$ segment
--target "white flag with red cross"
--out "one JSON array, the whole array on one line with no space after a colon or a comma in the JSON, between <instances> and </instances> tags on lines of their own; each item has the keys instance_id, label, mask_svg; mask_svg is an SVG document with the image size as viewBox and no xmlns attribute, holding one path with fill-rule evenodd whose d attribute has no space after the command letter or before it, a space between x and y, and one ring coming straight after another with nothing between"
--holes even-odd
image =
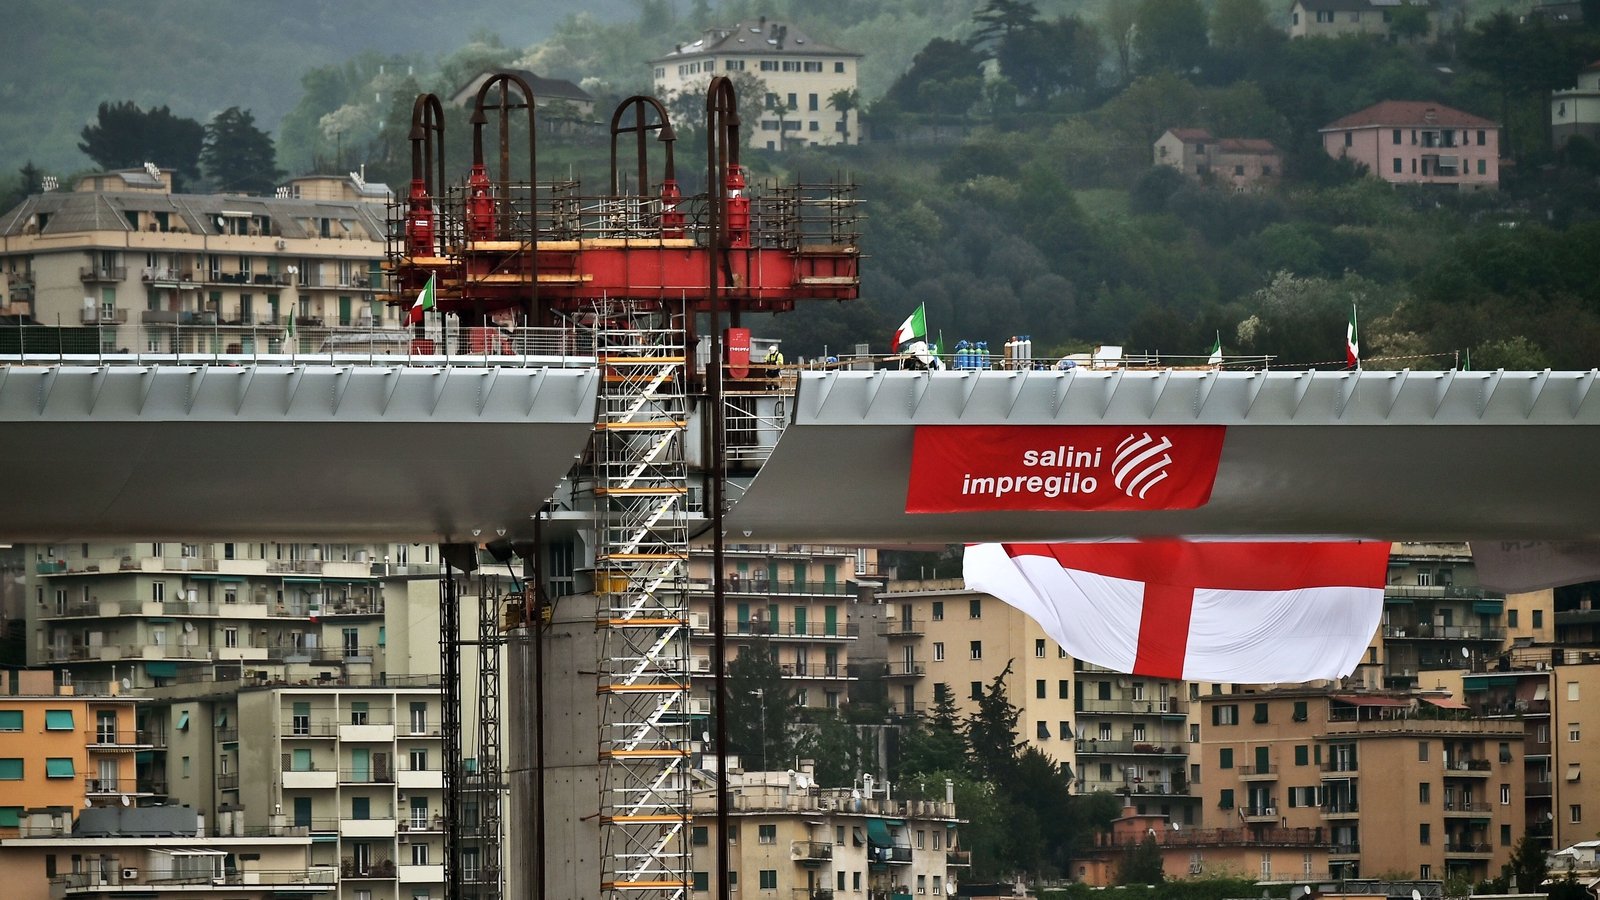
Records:
<instances>
[{"instance_id":1,"label":"white flag with red cross","mask_svg":"<svg viewBox=\"0 0 1600 900\"><path fill-rule=\"evenodd\" d=\"M963 569L968 589L988 593L1028 614L1073 657L1117 671L1163 678L1238 683L1294 682L1347 676L1363 658L1379 624L1390 543L1347 541L1289 542L1158 540L1091 543L979 544L966 547Z\"/></svg>"}]
</instances>

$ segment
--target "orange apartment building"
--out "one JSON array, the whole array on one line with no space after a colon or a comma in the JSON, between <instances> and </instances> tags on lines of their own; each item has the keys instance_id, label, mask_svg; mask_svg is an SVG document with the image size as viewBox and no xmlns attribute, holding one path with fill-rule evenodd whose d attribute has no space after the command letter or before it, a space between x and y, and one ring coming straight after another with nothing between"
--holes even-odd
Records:
<instances>
[{"instance_id":1,"label":"orange apartment building","mask_svg":"<svg viewBox=\"0 0 1600 900\"><path fill-rule=\"evenodd\" d=\"M135 783L135 758L138 751L151 749L153 737L137 731L135 724L137 698L114 695L114 686L103 683L56 684L54 671L0 671L0 831L16 828L27 810L63 807L75 811L89 805L133 803L140 796Z\"/></svg>"},{"instance_id":2,"label":"orange apartment building","mask_svg":"<svg viewBox=\"0 0 1600 900\"><path fill-rule=\"evenodd\" d=\"M1204 697L1201 793L1205 827L1320 829L1332 845L1328 865L1332 877L1357 877L1389 872L1411 872L1422 879L1464 876L1478 881L1498 871L1525 830L1523 724L1475 717L1455 699L1398 694L1289 689Z\"/></svg>"},{"instance_id":3,"label":"orange apartment building","mask_svg":"<svg viewBox=\"0 0 1600 900\"><path fill-rule=\"evenodd\" d=\"M1175 827L1164 816L1140 815L1128 806L1122 816L1112 822L1110 832L1097 834L1095 846L1074 865L1074 881L1096 886L1116 885L1118 866L1126 849L1153 837L1160 849L1164 875L1169 878L1196 877L1253 877L1265 881L1291 879L1324 880L1328 869L1329 846L1323 830L1310 828L1257 828L1241 826L1206 829L1184 829Z\"/></svg>"}]
</instances>

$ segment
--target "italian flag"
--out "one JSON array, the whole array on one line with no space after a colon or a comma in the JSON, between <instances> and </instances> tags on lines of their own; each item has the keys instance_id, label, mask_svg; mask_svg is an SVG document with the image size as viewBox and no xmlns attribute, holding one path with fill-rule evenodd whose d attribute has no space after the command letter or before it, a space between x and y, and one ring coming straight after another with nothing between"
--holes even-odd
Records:
<instances>
[{"instance_id":1,"label":"italian flag","mask_svg":"<svg viewBox=\"0 0 1600 900\"><path fill-rule=\"evenodd\" d=\"M436 305L435 284L436 276L430 275L430 278L409 310L407 315L406 324L413 325L422 322L426 312L434 309Z\"/></svg>"},{"instance_id":2,"label":"italian flag","mask_svg":"<svg viewBox=\"0 0 1600 900\"><path fill-rule=\"evenodd\" d=\"M1356 308L1353 306L1351 316L1347 328L1347 368L1360 368L1360 353L1357 326Z\"/></svg>"},{"instance_id":3,"label":"italian flag","mask_svg":"<svg viewBox=\"0 0 1600 900\"><path fill-rule=\"evenodd\" d=\"M925 314L924 305L920 303L917 309L897 328L891 343L891 350L897 350L903 344L926 336Z\"/></svg>"},{"instance_id":4,"label":"italian flag","mask_svg":"<svg viewBox=\"0 0 1600 900\"><path fill-rule=\"evenodd\" d=\"M1220 339L1220 333L1218 333L1215 344L1208 357L1208 366L1220 366L1223 359L1222 349Z\"/></svg>"}]
</instances>

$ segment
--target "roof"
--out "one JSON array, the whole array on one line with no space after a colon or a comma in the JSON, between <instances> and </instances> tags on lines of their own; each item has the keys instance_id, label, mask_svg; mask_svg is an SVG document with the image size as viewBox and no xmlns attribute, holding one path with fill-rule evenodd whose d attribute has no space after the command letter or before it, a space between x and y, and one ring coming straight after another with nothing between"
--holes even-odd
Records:
<instances>
[{"instance_id":1,"label":"roof","mask_svg":"<svg viewBox=\"0 0 1600 900\"><path fill-rule=\"evenodd\" d=\"M1325 131L1373 127L1402 126L1406 127L1435 126L1483 128L1500 128L1498 123L1442 104L1426 101L1386 100L1347 115L1318 130Z\"/></svg>"},{"instance_id":2,"label":"roof","mask_svg":"<svg viewBox=\"0 0 1600 900\"><path fill-rule=\"evenodd\" d=\"M1409 707L1411 700L1393 697L1341 694L1336 694L1330 696L1331 700L1342 702L1361 707L1370 707L1393 708Z\"/></svg>"},{"instance_id":3,"label":"roof","mask_svg":"<svg viewBox=\"0 0 1600 900\"><path fill-rule=\"evenodd\" d=\"M1279 152L1277 147L1270 141L1263 139L1239 138L1224 138L1217 143L1220 150L1236 153L1259 154L1275 154Z\"/></svg>"},{"instance_id":4,"label":"roof","mask_svg":"<svg viewBox=\"0 0 1600 900\"><path fill-rule=\"evenodd\" d=\"M526 69L496 69L480 71L455 91L451 96L451 103L461 105L472 100L484 82L494 75L502 73L514 74L524 80L533 93L536 101L564 100L579 103L593 103L593 97L574 82L564 79L544 77Z\"/></svg>"},{"instance_id":5,"label":"roof","mask_svg":"<svg viewBox=\"0 0 1600 900\"><path fill-rule=\"evenodd\" d=\"M1203 128L1169 128L1168 132L1182 141L1186 142L1197 141L1208 141L1213 139L1209 131Z\"/></svg>"},{"instance_id":6,"label":"roof","mask_svg":"<svg viewBox=\"0 0 1600 900\"><path fill-rule=\"evenodd\" d=\"M1424 697L1423 699L1428 703L1440 709L1463 710L1470 709L1467 705L1461 701L1450 697Z\"/></svg>"},{"instance_id":7,"label":"roof","mask_svg":"<svg viewBox=\"0 0 1600 900\"><path fill-rule=\"evenodd\" d=\"M743 22L707 29L699 40L689 44L678 44L672 52L651 60L653 63L718 54L769 55L822 55L860 57L862 54L815 42L801 29L791 23L762 17L755 22Z\"/></svg>"},{"instance_id":8,"label":"roof","mask_svg":"<svg viewBox=\"0 0 1600 900\"><path fill-rule=\"evenodd\" d=\"M1414 5L1425 6L1432 9L1435 4L1426 0L1298 0L1298 4L1304 9L1311 11L1362 11L1383 9L1406 5Z\"/></svg>"},{"instance_id":9,"label":"roof","mask_svg":"<svg viewBox=\"0 0 1600 900\"><path fill-rule=\"evenodd\" d=\"M200 194L174 194L147 192L72 192L54 191L30 196L12 210L0 215L0 236L18 236L41 215L48 216L42 234L64 234L88 231L133 231L127 212L163 212L170 215L172 229L181 227L194 234L218 234L218 216L264 216L270 219L274 236L289 238L309 238L318 236L307 227L307 219L328 218L350 223L352 233L372 241L383 241L386 233L383 208L369 202L316 200Z\"/></svg>"}]
</instances>

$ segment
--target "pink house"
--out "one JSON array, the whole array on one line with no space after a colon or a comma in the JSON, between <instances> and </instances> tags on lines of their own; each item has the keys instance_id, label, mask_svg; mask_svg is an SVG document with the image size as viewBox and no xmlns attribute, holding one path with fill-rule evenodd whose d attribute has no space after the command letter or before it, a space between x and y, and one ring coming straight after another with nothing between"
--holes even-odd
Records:
<instances>
[{"instance_id":1,"label":"pink house","mask_svg":"<svg viewBox=\"0 0 1600 900\"><path fill-rule=\"evenodd\" d=\"M1420 101L1390 101L1381 102L1346 116L1319 129L1326 151L1335 158L1347 158L1366 166L1370 173L1391 183L1451 185L1463 191L1494 190L1498 187L1500 126L1495 122L1439 104Z\"/></svg>"}]
</instances>

